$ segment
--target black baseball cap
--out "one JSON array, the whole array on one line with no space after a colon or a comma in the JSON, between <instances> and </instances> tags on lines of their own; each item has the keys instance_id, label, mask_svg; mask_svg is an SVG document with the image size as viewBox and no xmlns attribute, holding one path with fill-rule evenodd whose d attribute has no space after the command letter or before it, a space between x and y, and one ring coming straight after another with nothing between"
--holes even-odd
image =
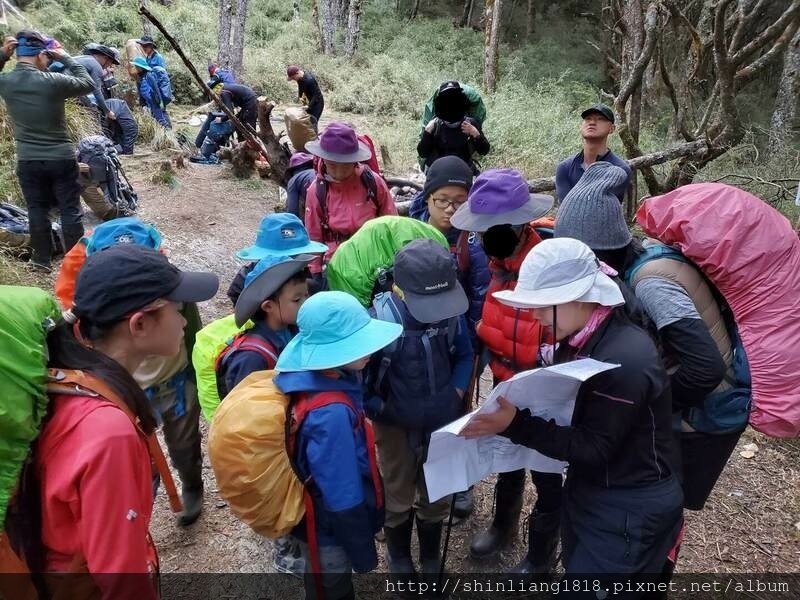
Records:
<instances>
[{"instance_id":1,"label":"black baseball cap","mask_svg":"<svg viewBox=\"0 0 800 600\"><path fill-rule=\"evenodd\" d=\"M164 299L176 302L200 302L212 298L218 290L219 282L217 275L206 272L183 272L169 262L166 256L150 248L129 244L114 246L88 256L77 278L73 311L76 316L98 324L112 324L160 299Z\"/></svg>"},{"instance_id":2,"label":"black baseball cap","mask_svg":"<svg viewBox=\"0 0 800 600\"><path fill-rule=\"evenodd\" d=\"M397 253L394 266L394 283L400 288L406 305L412 317L420 323L434 323L464 314L468 308L468 299L462 287L458 281L456 267L448 250L433 239L418 239L409 243Z\"/></svg>"},{"instance_id":3,"label":"black baseball cap","mask_svg":"<svg viewBox=\"0 0 800 600\"><path fill-rule=\"evenodd\" d=\"M602 103L594 104L586 109L581 113L581 118L585 118L591 114L600 114L612 123L615 123L615 118L613 110L607 105Z\"/></svg>"}]
</instances>

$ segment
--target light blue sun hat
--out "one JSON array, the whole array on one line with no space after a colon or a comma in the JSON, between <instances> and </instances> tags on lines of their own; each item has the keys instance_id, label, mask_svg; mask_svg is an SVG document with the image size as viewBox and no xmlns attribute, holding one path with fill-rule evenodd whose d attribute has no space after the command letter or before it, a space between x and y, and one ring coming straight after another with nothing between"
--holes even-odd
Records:
<instances>
[{"instance_id":1,"label":"light blue sun hat","mask_svg":"<svg viewBox=\"0 0 800 600\"><path fill-rule=\"evenodd\" d=\"M249 261L257 261L269 256L295 256L301 254L318 254L327 252L327 245L310 240L308 233L302 221L295 215L291 213L273 213L262 218L254 245L239 250L236 254L237 258Z\"/></svg>"}]
</instances>

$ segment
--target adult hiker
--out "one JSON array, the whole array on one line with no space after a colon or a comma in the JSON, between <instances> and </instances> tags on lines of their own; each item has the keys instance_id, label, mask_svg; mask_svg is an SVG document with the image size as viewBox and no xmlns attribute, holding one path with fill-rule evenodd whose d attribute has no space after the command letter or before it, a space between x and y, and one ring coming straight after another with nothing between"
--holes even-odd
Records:
<instances>
[{"instance_id":1,"label":"adult hiker","mask_svg":"<svg viewBox=\"0 0 800 600\"><path fill-rule=\"evenodd\" d=\"M439 581L442 529L452 500L449 495L431 503L422 471L432 432L464 415L464 394L470 385L473 360L473 352L464 317L469 305L467 297L457 278L457 271L448 251L433 239L418 239L410 242L395 255L393 291L376 295L373 308L378 319L400 323L403 327L402 344L391 344L374 355L367 370L368 395L365 401L365 413L374 422L380 469L386 493L386 515L384 527L388 571L402 580L413 581L417 576L412 559L411 544L415 520L423 579L433 590Z\"/></svg>"},{"instance_id":2,"label":"adult hiker","mask_svg":"<svg viewBox=\"0 0 800 600\"><path fill-rule=\"evenodd\" d=\"M236 78L232 71L221 67L216 63L208 63L208 73L211 78L216 78L223 83L228 83L232 84L236 83Z\"/></svg>"},{"instance_id":3,"label":"adult hiker","mask_svg":"<svg viewBox=\"0 0 800 600\"><path fill-rule=\"evenodd\" d=\"M324 98L316 78L312 72L307 71L296 65L291 65L286 68L287 80L297 82L298 88L298 99L305 107L306 111L312 118L312 123L315 129L317 128L324 108Z\"/></svg>"},{"instance_id":4,"label":"adult hiker","mask_svg":"<svg viewBox=\"0 0 800 600\"><path fill-rule=\"evenodd\" d=\"M73 385L51 396L48 414L20 488L18 501L19 521L30 528L22 534L22 552L32 572L43 573L51 595L109 600L155 600L158 596L158 556L148 531L153 506L151 457L146 439L153 434L156 424L147 398L132 376L148 356L174 356L182 346L185 321L179 312L181 303L209 300L217 291L218 279L214 274L181 272L157 251L135 245L120 245L89 256L77 280L74 305L48 336L49 368L60 370L78 370L100 382L101 388Z\"/></svg>"},{"instance_id":5,"label":"adult hiker","mask_svg":"<svg viewBox=\"0 0 800 600\"><path fill-rule=\"evenodd\" d=\"M120 99L111 98L105 101L109 109L114 114L115 118L107 120L105 126L105 130L107 137L113 141L117 149L120 154L128 155L133 154L134 148L138 135L138 125L130 109L125 101Z\"/></svg>"},{"instance_id":6,"label":"adult hiker","mask_svg":"<svg viewBox=\"0 0 800 600\"><path fill-rule=\"evenodd\" d=\"M457 156L469 165L477 175L478 169L473 157L475 153L484 156L490 151L490 144L481 129L480 123L475 119L467 115L469 101L457 80L442 83L434 100L434 116L425 127L417 147L418 155L425 160L425 169L429 168L435 160L443 156Z\"/></svg>"},{"instance_id":7,"label":"adult hiker","mask_svg":"<svg viewBox=\"0 0 800 600\"><path fill-rule=\"evenodd\" d=\"M0 55L0 71L16 48L17 64L12 72L0 74L0 95L4 100L13 124L17 159L17 173L28 212L33 253L32 262L38 268L49 270L52 256L51 227L48 211L58 206L66 252L84 235L80 202L79 169L73 144L66 125L65 102L68 98L76 98L92 91L94 82L86 69L61 49L46 50L47 39L40 33L32 31L20 31L15 38L6 37ZM47 69L51 60L59 60L72 70L73 75L49 73Z\"/></svg>"},{"instance_id":8,"label":"adult hiker","mask_svg":"<svg viewBox=\"0 0 800 600\"><path fill-rule=\"evenodd\" d=\"M480 354L482 345L477 338L476 327L482 316L483 307L491 276L487 256L480 244L479 236L472 232L462 231L452 226L450 219L457 209L466 202L472 185L473 175L471 168L462 160L454 155L436 159L427 172L423 190L415 197L409 210L409 217L429 223L443 233L450 244L451 252L457 266L458 278L469 299L469 307L466 318L474 351ZM466 519L473 511L472 489L456 494L454 515ZM479 368L481 373L486 364L482 359Z\"/></svg>"},{"instance_id":9,"label":"adult hiker","mask_svg":"<svg viewBox=\"0 0 800 600\"><path fill-rule=\"evenodd\" d=\"M494 296L495 291L514 290L523 260L534 247L542 241L531 222L544 216L553 205L553 197L529 193L527 181L518 171L507 169L492 169L481 174L475 181L466 203L457 210L449 221L459 229L478 232L484 250L489 258L489 266L492 276L483 309L482 318L477 327L477 335L489 351L489 363L495 383L509 379L516 373L537 367L540 345L546 340L541 325L532 313L502 304ZM526 573L549 573L555 565L562 487L561 474L530 472L538 495L529 519L529 551L527 557L511 572ZM522 508L525 479L524 470L499 474L495 488L496 497L494 518L488 529L474 537L469 552L474 558L485 559L495 554L515 538Z\"/></svg>"},{"instance_id":10,"label":"adult hiker","mask_svg":"<svg viewBox=\"0 0 800 600\"><path fill-rule=\"evenodd\" d=\"M144 359L132 375L145 393L167 446L173 466L180 476L182 487L183 512L178 516L178 524L185 527L195 522L202 511L203 495L201 436L199 426L200 410L194 371L190 362L198 332L203 326L196 303L186 302L179 308L185 322L183 344L177 354L168 357L150 356ZM164 253L161 235L155 228L134 217L114 218L100 225L71 250L64 258L55 283L55 294L65 308L73 307L75 285L88 257L119 245L136 245Z\"/></svg>"},{"instance_id":11,"label":"adult hiker","mask_svg":"<svg viewBox=\"0 0 800 600\"><path fill-rule=\"evenodd\" d=\"M589 574L608 590L615 582L655 583L682 527L682 492L673 470L674 446L671 434L670 382L650 335L629 320L623 308L624 300L618 285L605 273L615 273L600 263L585 243L572 239L550 239L538 244L523 261L515 289L493 293L498 301L517 310L532 311L537 320L554 331L554 362L564 362L586 357L620 366L599 374L580 385L570 425L560 426L531 414L529 409L520 410L501 397L497 411L474 417L461 434L469 438L499 434L514 443L534 449L551 458L568 462L561 523L562 557L567 585L573 585ZM594 592L566 587L568 597L595 597ZM626 590L625 598L642 598L642 592Z\"/></svg>"},{"instance_id":12,"label":"adult hiker","mask_svg":"<svg viewBox=\"0 0 800 600\"><path fill-rule=\"evenodd\" d=\"M229 110L239 109L237 112L237 118L244 124L250 126L255 132L257 121L257 94L249 87L243 84L229 83L225 83L222 89L219 93L219 97Z\"/></svg>"},{"instance_id":13,"label":"adult hiker","mask_svg":"<svg viewBox=\"0 0 800 600\"><path fill-rule=\"evenodd\" d=\"M654 260L646 265L656 266L656 270L639 268L634 275L633 268L646 251L642 241L633 237L626 224L621 206L614 200L614 191L626 175L619 169L609 164L598 163L591 166L560 207L556 221L555 236L579 239L593 249L600 259L616 270L626 280L657 330L664 360L669 370L675 428L681 451L681 475L686 507L693 511L702 509L744 430L746 421L736 431L696 431L689 416L702 416L706 410L706 400L713 392L729 387L729 370L734 367L722 357L731 355L731 340L725 333L724 311L720 310L714 291L699 270L673 260Z\"/></svg>"},{"instance_id":14,"label":"adult hiker","mask_svg":"<svg viewBox=\"0 0 800 600\"><path fill-rule=\"evenodd\" d=\"M626 174L625 180L620 182L613 191L620 202L624 200L624 195L630 186L631 170L626 161L615 154L608 146L608 136L615 131L615 116L613 110L605 104L595 104L582 111L581 116L582 120L580 130L583 143L582 150L572 157L566 159L559 163L556 169L556 194L559 201L563 202L569 192L576 184L589 166L598 161L608 162L622 169Z\"/></svg>"},{"instance_id":15,"label":"adult hiker","mask_svg":"<svg viewBox=\"0 0 800 600\"><path fill-rule=\"evenodd\" d=\"M164 58L157 50L157 44L151 36L146 35L136 41L141 48L145 55L147 63L150 67L161 67L166 69L166 63Z\"/></svg>"},{"instance_id":16,"label":"adult hiker","mask_svg":"<svg viewBox=\"0 0 800 600\"><path fill-rule=\"evenodd\" d=\"M286 211L296 215L302 219L305 213L305 205L307 190L316 177L316 172L314 166L314 156L304 152L294 152L290 158L288 167L285 174L287 198Z\"/></svg>"},{"instance_id":17,"label":"adult hiker","mask_svg":"<svg viewBox=\"0 0 800 600\"><path fill-rule=\"evenodd\" d=\"M220 161L216 154L223 146L227 145L234 130L233 124L225 113L220 111L213 111L208 114L195 140L195 146L199 152L199 157L191 157L192 162L199 162L209 164L219 164Z\"/></svg>"},{"instance_id":18,"label":"adult hiker","mask_svg":"<svg viewBox=\"0 0 800 600\"><path fill-rule=\"evenodd\" d=\"M153 69L144 57L135 57L131 63L135 68L137 75L137 85L140 106L147 108L151 115L160 125L166 129L171 129L171 122L166 110L167 103L163 97L156 74L153 73Z\"/></svg>"},{"instance_id":19,"label":"adult hiker","mask_svg":"<svg viewBox=\"0 0 800 600\"><path fill-rule=\"evenodd\" d=\"M323 268L340 243L352 236L367 220L384 215L397 215L397 210L387 186L383 179L360 162L369 160L372 154L368 146L359 140L353 127L341 122L333 122L327 126L319 139L306 144L307 152L322 159L318 162L316 180L308 187L304 221L311 239L326 244L329 252L310 264L310 271L321 285Z\"/></svg>"},{"instance_id":20,"label":"adult hiker","mask_svg":"<svg viewBox=\"0 0 800 600\"><path fill-rule=\"evenodd\" d=\"M89 43L84 49L84 54L74 57L74 61L85 67L95 83L92 93L80 98L81 104L92 110L102 124L102 119L114 120L115 114L108 106L106 102L103 82L106 70L120 64L119 53L114 49L98 43ZM56 65L51 65L50 70L61 72ZM66 70L66 66L61 63L60 69Z\"/></svg>"}]
</instances>

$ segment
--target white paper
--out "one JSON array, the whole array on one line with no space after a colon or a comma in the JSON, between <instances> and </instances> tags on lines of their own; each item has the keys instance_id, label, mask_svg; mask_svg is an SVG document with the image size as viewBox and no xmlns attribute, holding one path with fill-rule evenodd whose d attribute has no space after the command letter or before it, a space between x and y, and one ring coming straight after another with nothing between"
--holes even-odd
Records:
<instances>
[{"instance_id":1,"label":"white paper","mask_svg":"<svg viewBox=\"0 0 800 600\"><path fill-rule=\"evenodd\" d=\"M559 425L568 425L571 421L577 392L582 383L597 374L620 366L589 359L575 361L519 373L495 387L482 406L471 413L433 432L424 469L429 498L432 502L452 493L466 490L469 486L493 473L527 469L550 473L562 473L567 463L547 457L534 450L511 443L507 438L491 436L475 439L467 439L458 435L474 415L497 410L497 399L500 395L517 407L530 409L532 414L548 420L553 419Z\"/></svg>"}]
</instances>

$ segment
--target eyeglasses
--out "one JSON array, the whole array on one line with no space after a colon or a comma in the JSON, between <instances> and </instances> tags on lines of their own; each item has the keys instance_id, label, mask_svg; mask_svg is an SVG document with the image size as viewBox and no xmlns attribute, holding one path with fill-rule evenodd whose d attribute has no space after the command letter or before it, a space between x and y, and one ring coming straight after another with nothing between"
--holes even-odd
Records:
<instances>
[{"instance_id":1,"label":"eyeglasses","mask_svg":"<svg viewBox=\"0 0 800 600\"><path fill-rule=\"evenodd\" d=\"M454 200L447 198L442 198L432 197L433 203L435 207L441 210L446 210L449 206L456 210L468 200L466 198L462 199Z\"/></svg>"}]
</instances>

